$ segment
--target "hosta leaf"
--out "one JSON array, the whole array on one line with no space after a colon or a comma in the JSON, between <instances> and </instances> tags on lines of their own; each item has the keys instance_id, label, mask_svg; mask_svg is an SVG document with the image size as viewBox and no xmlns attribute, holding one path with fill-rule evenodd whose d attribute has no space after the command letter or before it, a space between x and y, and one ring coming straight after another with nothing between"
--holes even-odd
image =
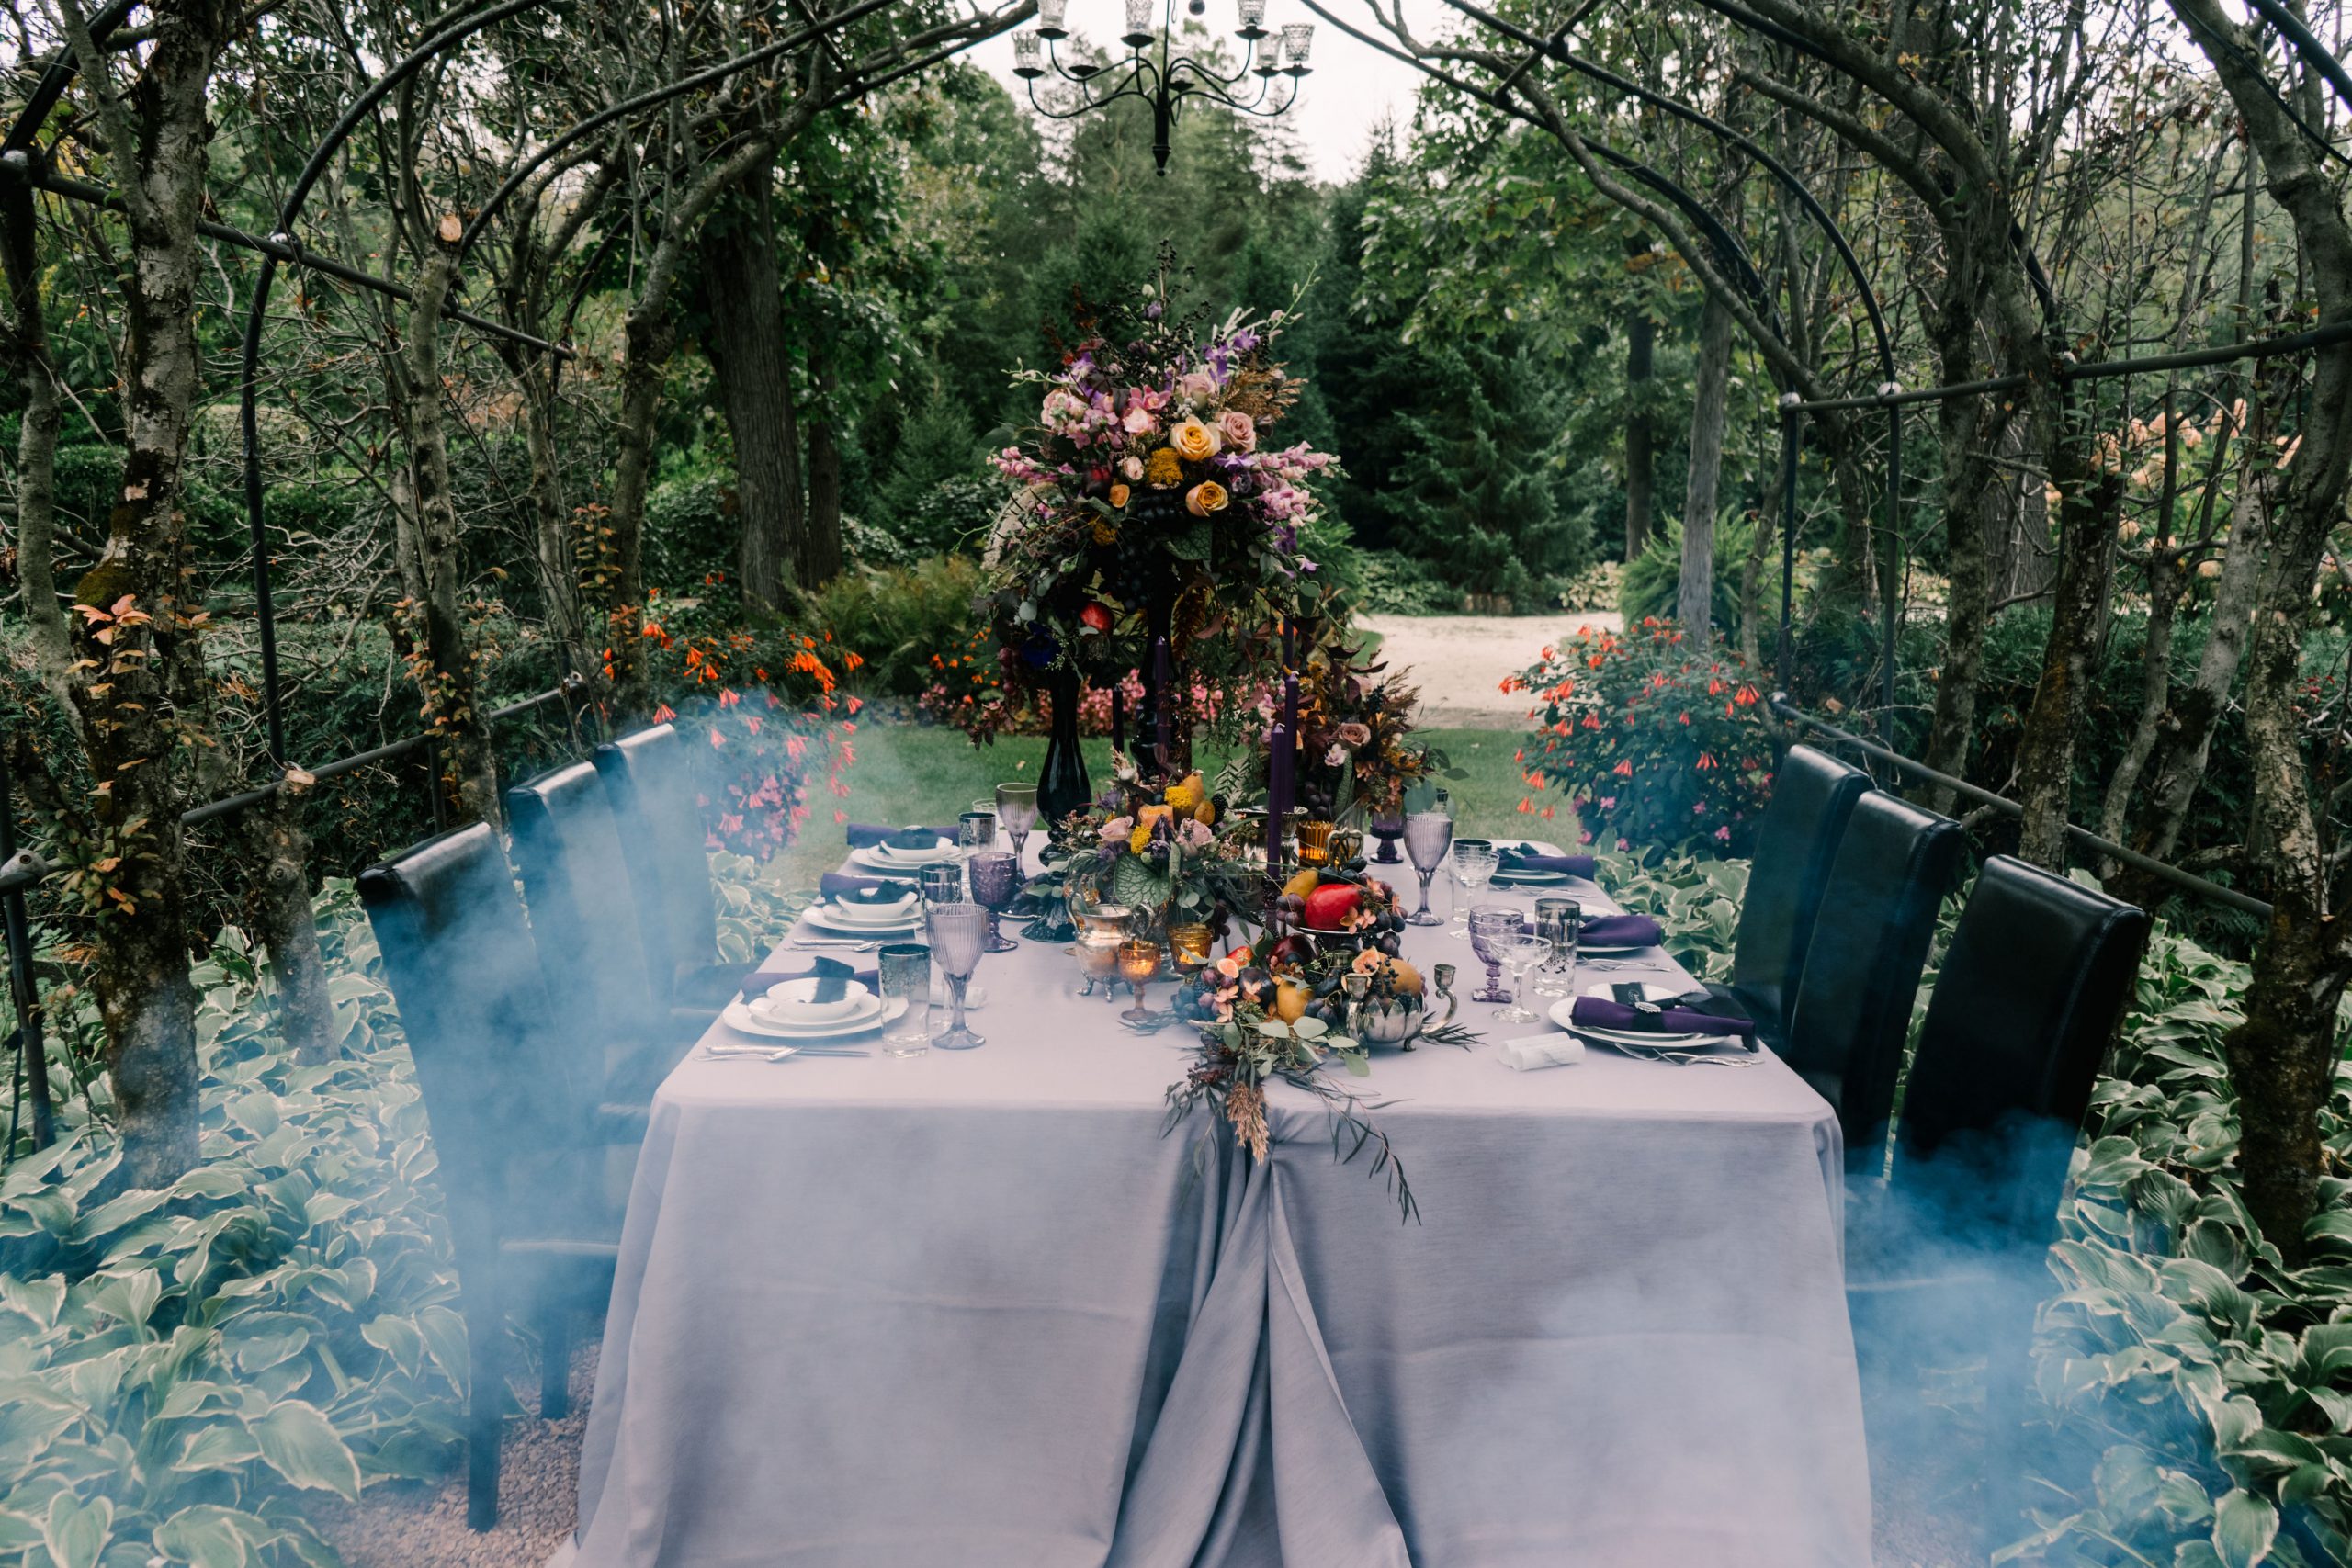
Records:
<instances>
[{"instance_id":1,"label":"hosta leaf","mask_svg":"<svg viewBox=\"0 0 2352 1568\"><path fill-rule=\"evenodd\" d=\"M2234 1488L2217 1503L2211 1544L2224 1568L2253 1568L2267 1557L2278 1533L2279 1520L2276 1506L2268 1499Z\"/></svg>"},{"instance_id":2,"label":"hosta leaf","mask_svg":"<svg viewBox=\"0 0 2352 1568\"><path fill-rule=\"evenodd\" d=\"M248 1426L265 1461L294 1485L331 1490L351 1500L358 1495L359 1477L356 1462L348 1448L321 1411L302 1400L286 1400Z\"/></svg>"},{"instance_id":3,"label":"hosta leaf","mask_svg":"<svg viewBox=\"0 0 2352 1568\"><path fill-rule=\"evenodd\" d=\"M43 1524L43 1543L57 1568L95 1568L110 1537L115 1505L103 1495L84 1504L77 1501L70 1492L61 1492L51 1499Z\"/></svg>"},{"instance_id":4,"label":"hosta leaf","mask_svg":"<svg viewBox=\"0 0 2352 1568\"><path fill-rule=\"evenodd\" d=\"M158 1550L174 1562L190 1564L194 1568L245 1568L261 1562L258 1544L276 1534L267 1522L254 1515L213 1505L199 1505L180 1510L163 1522L156 1529L153 1540Z\"/></svg>"},{"instance_id":5,"label":"hosta leaf","mask_svg":"<svg viewBox=\"0 0 2352 1568\"><path fill-rule=\"evenodd\" d=\"M43 1532L40 1521L20 1513L0 1507L0 1551L18 1551L43 1542Z\"/></svg>"},{"instance_id":6,"label":"hosta leaf","mask_svg":"<svg viewBox=\"0 0 2352 1568\"><path fill-rule=\"evenodd\" d=\"M54 1325L66 1298L67 1289L64 1277L52 1275L35 1279L23 1280L0 1271L0 1305L19 1313L44 1328Z\"/></svg>"}]
</instances>

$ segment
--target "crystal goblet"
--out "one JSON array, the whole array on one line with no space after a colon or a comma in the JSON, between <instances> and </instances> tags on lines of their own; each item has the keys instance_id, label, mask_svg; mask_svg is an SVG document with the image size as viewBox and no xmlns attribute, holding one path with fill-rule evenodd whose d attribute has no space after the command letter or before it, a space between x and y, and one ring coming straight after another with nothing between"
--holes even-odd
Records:
<instances>
[{"instance_id":1,"label":"crystal goblet","mask_svg":"<svg viewBox=\"0 0 2352 1568\"><path fill-rule=\"evenodd\" d=\"M995 786L996 812L1000 826L1012 841L1012 849L1017 858L1022 854L1027 837L1038 821L1037 788L1034 784L1008 783Z\"/></svg>"},{"instance_id":2,"label":"crystal goblet","mask_svg":"<svg viewBox=\"0 0 2352 1568\"><path fill-rule=\"evenodd\" d=\"M1510 1005L1494 1016L1497 1022L1524 1023L1536 1021L1539 1016L1524 1005L1528 974L1552 955L1553 942L1541 935L1521 934L1516 937L1501 936L1496 943L1502 966L1511 977L1511 999Z\"/></svg>"},{"instance_id":3,"label":"crystal goblet","mask_svg":"<svg viewBox=\"0 0 2352 1568\"><path fill-rule=\"evenodd\" d=\"M1127 982L1134 995L1134 1006L1121 1013L1122 1021L1140 1025L1154 1021L1157 1016L1144 1003L1148 984L1159 976L1162 952L1157 942L1142 939L1130 939L1117 949L1117 969L1120 976Z\"/></svg>"},{"instance_id":4,"label":"crystal goblet","mask_svg":"<svg viewBox=\"0 0 2352 1568\"><path fill-rule=\"evenodd\" d=\"M926 926L934 962L948 979L953 1009L950 1028L933 1038L933 1043L944 1049L968 1049L983 1044L985 1039L967 1028L965 1016L967 987L983 952L990 918L989 911L974 903L951 903L933 906L926 914Z\"/></svg>"},{"instance_id":5,"label":"crystal goblet","mask_svg":"<svg viewBox=\"0 0 2352 1568\"><path fill-rule=\"evenodd\" d=\"M1434 874L1444 864L1453 841L1453 823L1450 816L1439 811L1410 813L1404 820L1402 830L1407 854L1419 879L1419 906L1408 919L1408 923L1419 926L1434 926L1444 922L1430 909L1429 894Z\"/></svg>"},{"instance_id":6,"label":"crystal goblet","mask_svg":"<svg viewBox=\"0 0 2352 1568\"><path fill-rule=\"evenodd\" d=\"M1386 815L1374 819L1370 825L1370 832L1379 844L1378 852L1372 859L1374 864L1397 864L1401 860L1397 846L1405 827L1402 815Z\"/></svg>"},{"instance_id":7,"label":"crystal goblet","mask_svg":"<svg viewBox=\"0 0 2352 1568\"><path fill-rule=\"evenodd\" d=\"M1450 864L1458 893L1454 901L1455 924L1448 933L1458 938L1468 935L1467 912L1472 907L1474 896L1487 888L1499 863L1499 852L1490 840L1456 838L1452 844Z\"/></svg>"},{"instance_id":8,"label":"crystal goblet","mask_svg":"<svg viewBox=\"0 0 2352 1568\"><path fill-rule=\"evenodd\" d=\"M995 953L1014 952L1019 944L1000 933L999 915L1012 906L1020 894L1022 882L1015 855L1008 850L989 850L975 854L967 863L972 900L989 910L989 931L986 952Z\"/></svg>"},{"instance_id":9,"label":"crystal goblet","mask_svg":"<svg viewBox=\"0 0 2352 1568\"><path fill-rule=\"evenodd\" d=\"M1502 949L1505 942L1517 939L1524 931L1523 916L1515 906L1483 904L1473 907L1468 912L1468 927L1474 953L1487 966L1487 982L1483 988L1473 994L1472 1000L1510 1005L1515 998L1501 987Z\"/></svg>"}]
</instances>

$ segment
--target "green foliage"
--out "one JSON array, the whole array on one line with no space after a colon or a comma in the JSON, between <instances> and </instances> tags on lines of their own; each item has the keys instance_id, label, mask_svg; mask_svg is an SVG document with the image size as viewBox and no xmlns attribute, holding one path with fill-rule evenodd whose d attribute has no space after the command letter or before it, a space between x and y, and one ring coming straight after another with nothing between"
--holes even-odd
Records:
<instances>
[{"instance_id":1,"label":"green foliage","mask_svg":"<svg viewBox=\"0 0 2352 1568\"><path fill-rule=\"evenodd\" d=\"M1769 795L1774 761L1760 695L1737 655L1722 646L1708 653L1673 625L1648 619L1624 635L1585 630L1514 681L1539 703L1536 731L1521 752L1528 770L1565 794L1582 825L1586 841L1617 849L1676 851L1719 846L1718 852L1744 851Z\"/></svg>"},{"instance_id":2,"label":"green foliage","mask_svg":"<svg viewBox=\"0 0 2352 1568\"><path fill-rule=\"evenodd\" d=\"M1683 544L1679 522L1670 519L1654 532L1643 553L1623 567L1616 605L1628 627L1649 618L1673 619L1678 609ZM1753 525L1744 518L1727 518L1717 525L1711 600L1713 625L1722 630L1736 628L1739 618L1739 569L1753 538Z\"/></svg>"},{"instance_id":3,"label":"green foliage","mask_svg":"<svg viewBox=\"0 0 2352 1568\"><path fill-rule=\"evenodd\" d=\"M1431 566L1416 558L1392 550L1383 549L1362 552L1363 591L1359 607L1366 613L1426 616L1456 613L1464 608L1461 590L1444 581Z\"/></svg>"},{"instance_id":4,"label":"green foliage","mask_svg":"<svg viewBox=\"0 0 2352 1568\"><path fill-rule=\"evenodd\" d=\"M1005 486L983 462L984 453L963 407L944 398L935 397L918 402L903 425L893 468L876 497L875 516L910 558L977 548L1005 498ZM884 564L861 556L865 564Z\"/></svg>"},{"instance_id":5,"label":"green foliage","mask_svg":"<svg viewBox=\"0 0 2352 1568\"><path fill-rule=\"evenodd\" d=\"M714 576L731 576L741 531L731 475L698 461L655 486L646 497L643 548L645 581L651 585L679 592L692 592Z\"/></svg>"},{"instance_id":6,"label":"green foliage","mask_svg":"<svg viewBox=\"0 0 2352 1568\"><path fill-rule=\"evenodd\" d=\"M970 557L941 556L907 567L854 569L803 598L808 619L844 647L857 650L865 660L870 682L876 691L902 696L919 695L933 680L933 658L963 653L985 628L972 609L981 586L978 563Z\"/></svg>"}]
</instances>

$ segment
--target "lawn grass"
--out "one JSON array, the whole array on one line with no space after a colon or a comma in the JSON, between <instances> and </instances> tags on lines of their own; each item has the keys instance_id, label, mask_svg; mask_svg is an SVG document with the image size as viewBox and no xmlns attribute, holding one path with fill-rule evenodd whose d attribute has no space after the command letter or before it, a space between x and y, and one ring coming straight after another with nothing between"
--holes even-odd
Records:
<instances>
[{"instance_id":1,"label":"lawn grass","mask_svg":"<svg viewBox=\"0 0 2352 1568\"><path fill-rule=\"evenodd\" d=\"M812 887L821 873L834 869L845 851L831 812L838 807L848 821L882 823L949 822L976 803L990 799L997 783L1035 778L1046 745L1043 737L1009 737L979 749L956 731L887 719L861 724L854 743L855 760L844 776L850 794L841 800L820 793L812 801L812 817L799 841L778 856L770 872L786 887ZM1447 782L1461 830L1492 836L1540 836L1558 840L1575 836L1573 822L1532 818L1517 809L1531 795L1515 758L1523 732L1503 729L1464 728L1419 731L1467 776ZM1089 776L1098 786L1111 775L1109 740L1096 738L1083 743ZM1225 755L1204 748L1196 760L1212 776Z\"/></svg>"}]
</instances>

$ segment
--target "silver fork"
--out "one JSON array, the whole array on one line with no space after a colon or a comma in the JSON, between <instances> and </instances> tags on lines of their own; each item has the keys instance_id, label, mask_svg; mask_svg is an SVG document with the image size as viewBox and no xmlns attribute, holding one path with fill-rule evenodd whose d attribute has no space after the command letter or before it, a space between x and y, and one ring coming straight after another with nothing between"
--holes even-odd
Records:
<instances>
[{"instance_id":1,"label":"silver fork","mask_svg":"<svg viewBox=\"0 0 2352 1568\"><path fill-rule=\"evenodd\" d=\"M863 1057L872 1055L868 1049L793 1045L775 1047L727 1046L706 1047L702 1054L706 1059L717 1061L736 1060L758 1060L779 1062L799 1055L832 1057Z\"/></svg>"},{"instance_id":2,"label":"silver fork","mask_svg":"<svg viewBox=\"0 0 2352 1568\"><path fill-rule=\"evenodd\" d=\"M789 940L786 945L797 949L829 948L861 953L876 951L883 944L879 940L812 938Z\"/></svg>"}]
</instances>

